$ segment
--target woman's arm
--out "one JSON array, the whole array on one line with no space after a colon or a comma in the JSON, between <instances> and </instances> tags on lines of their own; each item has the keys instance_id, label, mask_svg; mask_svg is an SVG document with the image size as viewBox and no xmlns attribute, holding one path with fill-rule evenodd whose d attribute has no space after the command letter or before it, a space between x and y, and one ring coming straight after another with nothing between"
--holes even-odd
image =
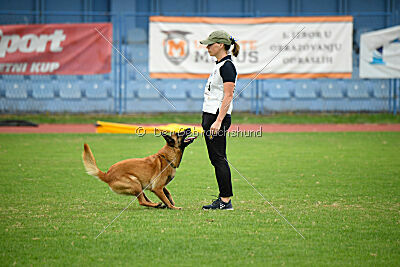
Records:
<instances>
[{"instance_id":1,"label":"woman's arm","mask_svg":"<svg viewBox=\"0 0 400 267\"><path fill-rule=\"evenodd\" d=\"M211 125L210 130L212 134L216 134L220 129L222 121L227 113L228 110L230 106L230 104L233 98L233 94L235 86L235 82L226 82L222 84L224 85L224 95L219 112L218 116L215 122Z\"/></svg>"}]
</instances>

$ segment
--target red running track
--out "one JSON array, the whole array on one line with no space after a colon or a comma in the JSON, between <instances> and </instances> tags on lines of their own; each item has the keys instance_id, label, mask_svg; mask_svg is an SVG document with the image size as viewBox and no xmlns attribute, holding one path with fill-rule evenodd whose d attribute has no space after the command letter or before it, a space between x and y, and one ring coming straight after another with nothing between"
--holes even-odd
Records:
<instances>
[{"instance_id":1,"label":"red running track","mask_svg":"<svg viewBox=\"0 0 400 267\"><path fill-rule=\"evenodd\" d=\"M279 132L400 132L400 124L234 124L230 127L230 131L242 132L247 131L259 131L260 129L264 132L268 133ZM13 127L6 126L0 127L0 133L95 133L96 129L95 125L89 124L42 124L37 127L27 127L23 126ZM194 125L200 128L200 125Z\"/></svg>"}]
</instances>

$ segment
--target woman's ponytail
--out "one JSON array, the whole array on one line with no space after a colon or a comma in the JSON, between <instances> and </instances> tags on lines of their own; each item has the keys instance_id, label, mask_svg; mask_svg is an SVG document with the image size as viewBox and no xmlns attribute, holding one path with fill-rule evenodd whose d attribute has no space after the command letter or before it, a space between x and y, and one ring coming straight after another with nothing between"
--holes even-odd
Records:
<instances>
[{"instance_id":1,"label":"woman's ponytail","mask_svg":"<svg viewBox=\"0 0 400 267\"><path fill-rule=\"evenodd\" d=\"M238 45L235 41L234 46L234 50L233 48L232 53L236 58L238 56L240 48L239 43Z\"/></svg>"},{"instance_id":2,"label":"woman's ponytail","mask_svg":"<svg viewBox=\"0 0 400 267\"><path fill-rule=\"evenodd\" d=\"M239 44L237 43L235 39L231 36L230 38L232 46L233 44L234 46L234 47L232 51L232 54L236 57L238 56L240 48Z\"/></svg>"}]
</instances>

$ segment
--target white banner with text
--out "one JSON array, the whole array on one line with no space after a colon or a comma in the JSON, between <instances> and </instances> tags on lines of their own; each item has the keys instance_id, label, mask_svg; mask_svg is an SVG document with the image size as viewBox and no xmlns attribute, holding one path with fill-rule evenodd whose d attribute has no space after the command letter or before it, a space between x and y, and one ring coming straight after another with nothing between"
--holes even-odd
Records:
<instances>
[{"instance_id":1,"label":"white banner with text","mask_svg":"<svg viewBox=\"0 0 400 267\"><path fill-rule=\"evenodd\" d=\"M238 57L233 59L237 67L239 78L252 78L260 72L257 79L275 79L279 78L288 79L321 78L351 78L352 68L353 16L301 17L274 17L250 18L180 17L152 16L150 20L149 35L149 69L151 78L207 78L213 67L215 59L209 56L206 47L198 42L207 38L210 33L216 30L224 30L233 36L238 42L241 48Z\"/></svg>"}]
</instances>

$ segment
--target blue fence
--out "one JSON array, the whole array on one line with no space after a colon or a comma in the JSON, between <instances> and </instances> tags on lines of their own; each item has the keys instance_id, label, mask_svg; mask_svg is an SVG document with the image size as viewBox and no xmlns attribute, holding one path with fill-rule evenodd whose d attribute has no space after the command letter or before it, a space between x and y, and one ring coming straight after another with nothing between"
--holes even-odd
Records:
<instances>
[{"instance_id":1,"label":"blue fence","mask_svg":"<svg viewBox=\"0 0 400 267\"><path fill-rule=\"evenodd\" d=\"M268 8L265 1L238 1L243 5L230 7L227 11L216 13L208 10L207 1L184 1L193 5L182 10L176 9L177 3L169 1L135 1L135 12L118 12L122 9L126 11L121 1L106 2L112 6L103 8L109 11L97 11L89 5L98 2L84 1L86 6L83 11L57 11L44 9L43 0L36 6L31 8L35 11L1 10L0 24L60 23L71 22L113 22L114 44L121 54L114 51L112 62L112 73L105 75L70 76L30 76L4 75L0 77L0 112L92 112L115 113L154 112L199 112L201 109L205 80L170 80L150 79L159 90L161 95L130 65L129 61L148 78L148 17L152 15L207 16L272 16L345 15L354 15L354 29L353 78L349 80L328 79L308 80L255 80L235 100L234 107L235 111L250 111L256 113L290 111L347 111L395 112L399 104L398 91L400 84L399 80L363 80L358 78L358 66L359 38L361 33L390 26L399 23L399 1L371 1L376 5L384 4L376 11L370 11L363 1L342 0L326 2L314 1L289 1L275 2ZM251 80L239 79L236 92L240 92ZM215 5L227 6L228 1L218 1ZM163 98L168 98L175 106L176 110ZM233 9L241 9L240 13Z\"/></svg>"}]
</instances>

